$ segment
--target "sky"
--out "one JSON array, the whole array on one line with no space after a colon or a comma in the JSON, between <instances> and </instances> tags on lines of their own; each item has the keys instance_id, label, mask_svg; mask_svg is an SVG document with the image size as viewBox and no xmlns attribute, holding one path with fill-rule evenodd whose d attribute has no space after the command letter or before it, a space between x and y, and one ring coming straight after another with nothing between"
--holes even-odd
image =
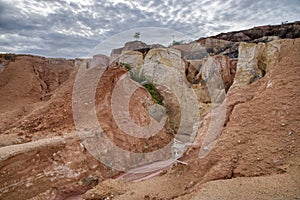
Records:
<instances>
[{"instance_id":1,"label":"sky","mask_svg":"<svg viewBox=\"0 0 300 200\"><path fill-rule=\"evenodd\" d=\"M122 47L125 42L134 40L133 36L136 31L141 33L139 40L149 43L158 43L168 46L173 40L194 40L202 37L215 35L219 33L251 28L255 26L279 24L286 22L300 21L300 0L0 0L0 52L24 53L52 57L72 58L89 56L89 55L101 53L109 55L112 48Z\"/></svg>"}]
</instances>

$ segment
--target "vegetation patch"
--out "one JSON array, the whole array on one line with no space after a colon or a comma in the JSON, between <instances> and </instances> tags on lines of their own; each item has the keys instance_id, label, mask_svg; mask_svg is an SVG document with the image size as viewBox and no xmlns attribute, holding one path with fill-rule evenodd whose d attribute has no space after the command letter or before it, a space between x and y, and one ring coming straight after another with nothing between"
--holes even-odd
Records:
<instances>
[{"instance_id":1,"label":"vegetation patch","mask_svg":"<svg viewBox=\"0 0 300 200\"><path fill-rule=\"evenodd\" d=\"M121 61L120 65L126 69L128 71L130 71L132 69L131 65L127 63L122 63Z\"/></svg>"},{"instance_id":2,"label":"vegetation patch","mask_svg":"<svg viewBox=\"0 0 300 200\"><path fill-rule=\"evenodd\" d=\"M152 83L147 83L143 85L151 95L153 99L155 102L156 103L160 105L163 105L163 98L160 93L159 93L155 87Z\"/></svg>"},{"instance_id":3,"label":"vegetation patch","mask_svg":"<svg viewBox=\"0 0 300 200\"><path fill-rule=\"evenodd\" d=\"M15 55L17 54L7 53L5 54L0 54L0 61L13 61L14 62L15 61L17 56Z\"/></svg>"},{"instance_id":4,"label":"vegetation patch","mask_svg":"<svg viewBox=\"0 0 300 200\"><path fill-rule=\"evenodd\" d=\"M138 71L134 71L136 70L134 69L129 72L130 74L130 78L135 81L142 85L150 94L155 103L156 103L163 106L163 97L155 87L153 83L148 83L150 82L146 80L148 79L143 75L140 75Z\"/></svg>"}]
</instances>

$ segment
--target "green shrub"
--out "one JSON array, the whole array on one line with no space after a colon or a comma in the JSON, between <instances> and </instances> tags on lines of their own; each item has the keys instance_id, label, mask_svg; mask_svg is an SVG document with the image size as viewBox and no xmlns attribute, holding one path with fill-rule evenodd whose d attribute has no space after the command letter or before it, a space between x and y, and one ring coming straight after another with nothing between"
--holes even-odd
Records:
<instances>
[{"instance_id":1,"label":"green shrub","mask_svg":"<svg viewBox=\"0 0 300 200\"><path fill-rule=\"evenodd\" d=\"M127 71L130 71L132 69L130 65L131 64L126 63L122 63L121 61L120 65L124 67Z\"/></svg>"},{"instance_id":2,"label":"green shrub","mask_svg":"<svg viewBox=\"0 0 300 200\"><path fill-rule=\"evenodd\" d=\"M163 105L163 98L160 93L159 93L155 87L152 83L147 83L143 85L151 95L153 99L155 102L156 103L160 105Z\"/></svg>"},{"instance_id":3,"label":"green shrub","mask_svg":"<svg viewBox=\"0 0 300 200\"><path fill-rule=\"evenodd\" d=\"M163 98L156 88L155 87L153 83L149 82L149 77L148 79L143 75L140 74L140 71L135 68L129 72L130 74L130 78L136 82L137 82L143 86L150 94L155 103L160 104L158 105L163 105Z\"/></svg>"}]
</instances>

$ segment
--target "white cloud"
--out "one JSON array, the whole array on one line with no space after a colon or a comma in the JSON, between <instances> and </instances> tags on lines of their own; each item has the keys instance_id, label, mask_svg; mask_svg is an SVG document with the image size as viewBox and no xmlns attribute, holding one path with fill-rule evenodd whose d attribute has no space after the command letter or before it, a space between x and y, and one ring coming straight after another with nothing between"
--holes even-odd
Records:
<instances>
[{"instance_id":1,"label":"white cloud","mask_svg":"<svg viewBox=\"0 0 300 200\"><path fill-rule=\"evenodd\" d=\"M241 0L229 0L225 1L217 0L213 1L207 0L130 0L42 0L38 1L34 0L0 0L0 48L4 51L10 50L20 52L23 45L22 52L33 53L42 53L49 56L68 57L85 56L95 46L102 41L104 41L114 34L123 32L132 29L144 27L155 27L171 29L178 31L195 39L204 36L213 35L218 33L244 29L259 25L272 24L279 24L284 21L295 21L300 19L300 5L299 0L259 0L255 1ZM150 42L150 38L152 43L166 42L170 41L171 35L161 30L163 32L152 32L147 29L141 30L143 33L141 39ZM120 38L115 40L111 47L118 45L122 46L121 42L132 40L132 35L125 36L125 34ZM110 45L105 47L109 49Z\"/></svg>"},{"instance_id":2,"label":"white cloud","mask_svg":"<svg viewBox=\"0 0 300 200\"><path fill-rule=\"evenodd\" d=\"M93 4L93 0L65 0L68 4L73 3L83 6L92 6Z\"/></svg>"},{"instance_id":3,"label":"white cloud","mask_svg":"<svg viewBox=\"0 0 300 200\"><path fill-rule=\"evenodd\" d=\"M33 1L21 0L17 3L15 4L16 8L18 8L22 14L27 15L39 15L46 16L49 14L53 14L57 11L56 10L60 9L59 5L55 4L50 4L45 2L39 1Z\"/></svg>"}]
</instances>

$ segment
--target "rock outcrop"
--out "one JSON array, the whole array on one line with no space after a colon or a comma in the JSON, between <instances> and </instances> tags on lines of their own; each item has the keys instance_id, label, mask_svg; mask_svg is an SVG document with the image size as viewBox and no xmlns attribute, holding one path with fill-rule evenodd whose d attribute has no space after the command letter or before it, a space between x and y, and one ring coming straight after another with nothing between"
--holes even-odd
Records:
<instances>
[{"instance_id":1,"label":"rock outcrop","mask_svg":"<svg viewBox=\"0 0 300 200\"><path fill-rule=\"evenodd\" d=\"M274 67L278 61L281 48L281 46L288 42L288 40L276 40L266 44L262 43L257 44L253 43L241 43L239 49L239 57L237 65L236 74L232 88L238 87L252 83L266 75L270 69ZM299 39L294 40L297 42Z\"/></svg>"},{"instance_id":2,"label":"rock outcrop","mask_svg":"<svg viewBox=\"0 0 300 200\"><path fill-rule=\"evenodd\" d=\"M180 72L183 76L185 74L184 67L185 65L182 59L181 58L180 51L179 51L175 49L165 49L160 48L156 49L151 49L147 54L144 60L144 63L147 64L147 63L151 64L162 64L166 66L174 68Z\"/></svg>"},{"instance_id":3,"label":"rock outcrop","mask_svg":"<svg viewBox=\"0 0 300 200\"><path fill-rule=\"evenodd\" d=\"M265 46L265 44L261 43L257 45L257 44L252 43L252 44L245 43L241 43L239 47L239 59L237 65L237 69L233 87L239 86L242 85L249 84L259 79L265 75L265 68L262 66L258 64L260 64L258 61L261 56L262 53Z\"/></svg>"},{"instance_id":4,"label":"rock outcrop","mask_svg":"<svg viewBox=\"0 0 300 200\"><path fill-rule=\"evenodd\" d=\"M229 59L227 56L220 55L218 56L213 56L206 59L200 71L201 75L201 79L202 79L207 82L210 78L211 80L213 76L218 76L216 77L215 78L215 83L218 84L218 88L224 88L227 92L233 82L234 76L231 72L232 71ZM217 81L218 78L221 82L217 83L218 79Z\"/></svg>"},{"instance_id":5,"label":"rock outcrop","mask_svg":"<svg viewBox=\"0 0 300 200\"><path fill-rule=\"evenodd\" d=\"M280 25L275 25L263 26L255 27L251 29L226 33L222 33L218 35L211 37L212 38L225 40L235 42L251 42L260 38L262 38L268 36L276 36L282 39L287 38L299 38L300 36L300 23L298 20L297 22L291 23L283 23Z\"/></svg>"},{"instance_id":6,"label":"rock outcrop","mask_svg":"<svg viewBox=\"0 0 300 200\"><path fill-rule=\"evenodd\" d=\"M145 55L150 49L157 48L164 48L164 46L159 44L153 44L149 45L141 41L136 41L138 40L134 41L133 41L125 43L124 47L116 49L113 49L110 56L115 55L113 56L122 54L122 52L127 51L139 51Z\"/></svg>"},{"instance_id":7,"label":"rock outcrop","mask_svg":"<svg viewBox=\"0 0 300 200\"><path fill-rule=\"evenodd\" d=\"M192 42L192 43L177 45L172 46L172 48L180 50L181 54L181 58L182 57L187 60L196 60L201 59L208 56L209 54L209 53L205 47L205 46L197 42Z\"/></svg>"},{"instance_id":8,"label":"rock outcrop","mask_svg":"<svg viewBox=\"0 0 300 200\"><path fill-rule=\"evenodd\" d=\"M143 54L141 52L137 51L123 51L123 53L115 60L118 61L120 63L125 63L130 65L130 68L137 68L141 67L144 61L143 58Z\"/></svg>"}]
</instances>

